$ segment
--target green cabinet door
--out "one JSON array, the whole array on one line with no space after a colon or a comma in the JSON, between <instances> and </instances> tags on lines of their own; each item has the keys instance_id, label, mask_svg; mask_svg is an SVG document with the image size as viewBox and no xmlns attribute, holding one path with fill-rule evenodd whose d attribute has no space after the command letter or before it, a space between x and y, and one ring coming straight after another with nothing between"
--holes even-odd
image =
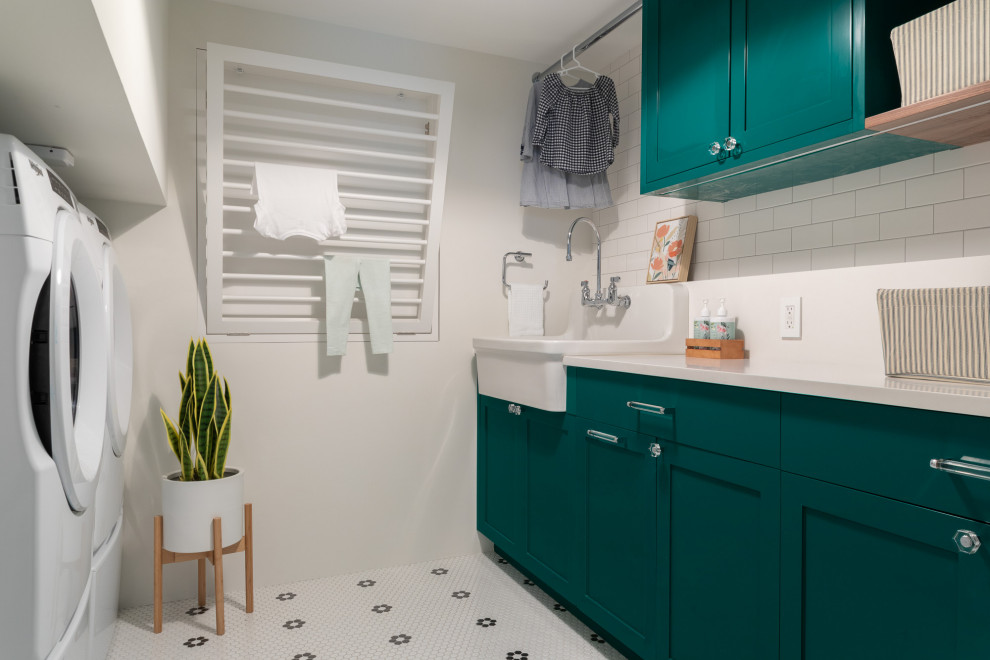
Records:
<instances>
[{"instance_id":1,"label":"green cabinet door","mask_svg":"<svg viewBox=\"0 0 990 660\"><path fill-rule=\"evenodd\" d=\"M818 131L831 132L802 140L801 146L851 132L854 109L853 56L854 23L853 19L854 5L861 5L861 0L805 0L798 2L775 0L733 0L732 93L731 129L748 161L763 156L756 153L771 145ZM771 156L780 150L765 149Z\"/></svg>"},{"instance_id":2,"label":"green cabinet door","mask_svg":"<svg viewBox=\"0 0 990 660\"><path fill-rule=\"evenodd\" d=\"M737 660L770 660L778 657L779 623L779 562L780 474L778 470L674 444L664 446L660 501L660 593L664 595L660 604L660 617L666 624L668 647L657 656L664 660L709 660L722 657Z\"/></svg>"},{"instance_id":3,"label":"green cabinet door","mask_svg":"<svg viewBox=\"0 0 990 660\"><path fill-rule=\"evenodd\" d=\"M986 605L990 589L990 558L984 545L973 554L961 552L953 537L964 530L990 542L990 526L940 512L786 473L782 474L781 616L781 658L788 660L875 660L880 657L907 660L990 657L990 625Z\"/></svg>"},{"instance_id":4,"label":"green cabinet door","mask_svg":"<svg viewBox=\"0 0 990 660\"><path fill-rule=\"evenodd\" d=\"M730 0L708 0L704 2L684 2L680 0L658 0L644 4L644 72L642 84L642 178L646 181L658 180L704 166L715 171L724 162L707 151L710 143L723 140L729 133L730 89Z\"/></svg>"},{"instance_id":5,"label":"green cabinet door","mask_svg":"<svg viewBox=\"0 0 990 660\"><path fill-rule=\"evenodd\" d=\"M526 524L524 564L544 583L569 601L574 595L573 581L577 570L575 562L581 545L575 531L578 526L575 465L577 456L577 446L565 414L531 409L523 411L523 422L525 426L525 496Z\"/></svg>"},{"instance_id":6,"label":"green cabinet door","mask_svg":"<svg viewBox=\"0 0 990 660\"><path fill-rule=\"evenodd\" d=\"M517 553L521 550L525 528L524 472L525 462L525 448L520 417L509 410L510 403L482 396L478 396L477 521L478 530L505 551Z\"/></svg>"},{"instance_id":7,"label":"green cabinet door","mask_svg":"<svg viewBox=\"0 0 990 660\"><path fill-rule=\"evenodd\" d=\"M578 533L584 543L577 606L606 633L611 634L641 658L654 658L659 640L659 628L657 614L657 506L659 459L651 455L652 438L579 418L572 418L579 446L578 482L581 517Z\"/></svg>"}]
</instances>

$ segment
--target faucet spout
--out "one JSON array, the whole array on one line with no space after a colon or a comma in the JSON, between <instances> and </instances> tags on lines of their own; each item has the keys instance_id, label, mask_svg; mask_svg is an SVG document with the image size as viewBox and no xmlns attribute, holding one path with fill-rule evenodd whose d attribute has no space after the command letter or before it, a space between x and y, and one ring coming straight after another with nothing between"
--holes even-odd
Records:
<instances>
[{"instance_id":1,"label":"faucet spout","mask_svg":"<svg viewBox=\"0 0 990 660\"><path fill-rule=\"evenodd\" d=\"M596 277L596 295L595 300L599 302L602 298L601 277L601 241L598 229L590 218L582 216L578 218L571 224L567 235L566 260L571 262L572 258L571 250L572 236L576 225L582 221L587 223L594 232L596 240L597 266Z\"/></svg>"}]
</instances>

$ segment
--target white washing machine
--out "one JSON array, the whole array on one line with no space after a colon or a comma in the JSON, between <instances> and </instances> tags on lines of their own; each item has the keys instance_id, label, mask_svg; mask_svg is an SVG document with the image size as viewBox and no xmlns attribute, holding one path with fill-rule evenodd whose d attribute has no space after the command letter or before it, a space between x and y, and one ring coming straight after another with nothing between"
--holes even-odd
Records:
<instances>
[{"instance_id":1,"label":"white washing machine","mask_svg":"<svg viewBox=\"0 0 990 660\"><path fill-rule=\"evenodd\" d=\"M70 189L34 154L12 136L0 135L0 404L0 502L0 625L3 658L85 658L88 652L90 569L93 555L94 505L102 460L106 414L107 376L106 326L99 270Z\"/></svg>"},{"instance_id":2,"label":"white washing machine","mask_svg":"<svg viewBox=\"0 0 990 660\"><path fill-rule=\"evenodd\" d=\"M124 283L106 226L86 207L78 205L80 217L92 229L93 253L98 260L103 288L103 304L106 332L108 383L105 438L103 449L103 464L96 492L92 574L90 596L89 660L103 660L109 652L118 610L121 563L121 528L123 517L123 456L130 416L133 358L130 308Z\"/></svg>"}]
</instances>

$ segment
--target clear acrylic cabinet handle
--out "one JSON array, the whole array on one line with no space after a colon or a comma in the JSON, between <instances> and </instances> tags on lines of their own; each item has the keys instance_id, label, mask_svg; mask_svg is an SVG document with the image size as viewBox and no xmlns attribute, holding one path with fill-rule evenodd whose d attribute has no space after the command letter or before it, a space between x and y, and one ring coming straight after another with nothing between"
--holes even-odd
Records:
<instances>
[{"instance_id":1,"label":"clear acrylic cabinet handle","mask_svg":"<svg viewBox=\"0 0 990 660\"><path fill-rule=\"evenodd\" d=\"M976 533L969 530L961 530L956 531L953 539L961 553L971 555L976 554L981 547L982 543L979 537Z\"/></svg>"}]
</instances>

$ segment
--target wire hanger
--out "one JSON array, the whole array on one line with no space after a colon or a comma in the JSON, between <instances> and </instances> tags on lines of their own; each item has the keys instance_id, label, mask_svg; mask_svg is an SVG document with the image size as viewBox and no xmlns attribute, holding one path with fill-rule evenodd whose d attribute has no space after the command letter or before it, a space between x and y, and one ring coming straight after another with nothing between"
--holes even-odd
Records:
<instances>
[{"instance_id":1,"label":"wire hanger","mask_svg":"<svg viewBox=\"0 0 990 660\"><path fill-rule=\"evenodd\" d=\"M566 75L575 78L579 78L579 77L570 72L577 70L581 70L589 73L597 78L599 74L591 69L580 64L576 57L576 45L572 47L571 65L567 67L564 66L564 59L565 55L561 57L559 74L562 76Z\"/></svg>"}]
</instances>

